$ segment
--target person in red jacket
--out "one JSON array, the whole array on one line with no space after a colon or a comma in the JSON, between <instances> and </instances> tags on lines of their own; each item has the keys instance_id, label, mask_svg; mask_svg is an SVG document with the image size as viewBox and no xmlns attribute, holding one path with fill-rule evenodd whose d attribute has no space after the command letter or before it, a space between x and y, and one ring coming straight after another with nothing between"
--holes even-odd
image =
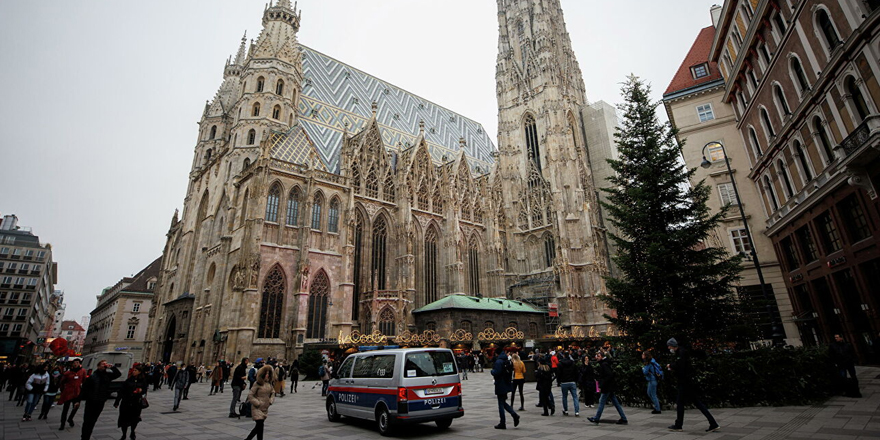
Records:
<instances>
[{"instance_id":1,"label":"person in red jacket","mask_svg":"<svg viewBox=\"0 0 880 440\"><path fill-rule=\"evenodd\" d=\"M552 351L551 352L551 360L550 358L551 364L551 370L556 378L557 384L557 386L561 386L559 379L558 370L559 360L556 354L556 350Z\"/></svg>"},{"instance_id":2,"label":"person in red jacket","mask_svg":"<svg viewBox=\"0 0 880 440\"><path fill-rule=\"evenodd\" d=\"M59 430L64 430L65 426L65 420L72 428L74 425L73 418L77 411L80 405L79 395L80 395L82 384L86 376L81 367L81 361L76 359L71 362L71 367L63 374L60 385L60 392L59 405L63 405L61 416L61 424ZM68 417L68 411L72 405L73 408Z\"/></svg>"}]
</instances>

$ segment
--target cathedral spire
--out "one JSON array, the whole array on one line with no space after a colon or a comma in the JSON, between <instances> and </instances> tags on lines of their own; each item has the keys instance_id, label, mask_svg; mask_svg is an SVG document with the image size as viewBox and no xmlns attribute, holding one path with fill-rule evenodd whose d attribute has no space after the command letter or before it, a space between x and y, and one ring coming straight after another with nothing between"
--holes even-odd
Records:
<instances>
[{"instance_id":1,"label":"cathedral spire","mask_svg":"<svg viewBox=\"0 0 880 440\"><path fill-rule=\"evenodd\" d=\"M246 30L241 40L240 46L237 53L234 64L240 66L244 64L246 56L246 44L247 40L246 35Z\"/></svg>"}]
</instances>

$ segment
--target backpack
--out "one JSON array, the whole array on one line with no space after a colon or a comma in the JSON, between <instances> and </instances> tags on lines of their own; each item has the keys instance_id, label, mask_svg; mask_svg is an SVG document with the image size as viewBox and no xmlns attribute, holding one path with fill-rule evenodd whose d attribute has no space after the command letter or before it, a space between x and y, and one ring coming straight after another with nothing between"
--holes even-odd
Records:
<instances>
[{"instance_id":1,"label":"backpack","mask_svg":"<svg viewBox=\"0 0 880 440\"><path fill-rule=\"evenodd\" d=\"M662 380L664 378L664 374L661 367L657 364L652 362L653 373L655 377L658 381Z\"/></svg>"},{"instance_id":2,"label":"backpack","mask_svg":"<svg viewBox=\"0 0 880 440\"><path fill-rule=\"evenodd\" d=\"M323 378L326 372L324 365L321 365L318 370L318 374L320 378Z\"/></svg>"}]
</instances>

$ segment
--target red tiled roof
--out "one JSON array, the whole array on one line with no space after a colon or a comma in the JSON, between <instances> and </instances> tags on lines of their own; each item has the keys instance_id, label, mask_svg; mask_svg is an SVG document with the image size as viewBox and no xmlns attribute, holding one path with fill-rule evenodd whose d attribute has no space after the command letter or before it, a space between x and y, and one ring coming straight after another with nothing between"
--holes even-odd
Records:
<instances>
[{"instance_id":1,"label":"red tiled roof","mask_svg":"<svg viewBox=\"0 0 880 440\"><path fill-rule=\"evenodd\" d=\"M722 78L716 62L708 62L709 71L709 75L698 79L694 79L691 71L691 67L707 62L713 41L715 32L715 28L712 25L702 29L693 44L690 50L664 93L664 96L682 90Z\"/></svg>"},{"instance_id":2,"label":"red tiled roof","mask_svg":"<svg viewBox=\"0 0 880 440\"><path fill-rule=\"evenodd\" d=\"M74 331L84 331L86 330L75 321L70 321L64 320L66 321L63 321L61 326L62 330L67 331L67 330Z\"/></svg>"}]
</instances>

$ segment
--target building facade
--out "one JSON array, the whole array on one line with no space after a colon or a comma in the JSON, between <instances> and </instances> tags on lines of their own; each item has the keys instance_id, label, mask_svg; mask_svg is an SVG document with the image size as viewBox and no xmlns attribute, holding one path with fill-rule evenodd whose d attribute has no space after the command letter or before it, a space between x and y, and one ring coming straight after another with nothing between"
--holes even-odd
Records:
<instances>
[{"instance_id":1,"label":"building facade","mask_svg":"<svg viewBox=\"0 0 880 440\"><path fill-rule=\"evenodd\" d=\"M768 236L777 255L803 342L808 345L827 344L837 332L854 344L861 360L865 362L880 330L877 293L880 289L880 254L877 247L880 216L876 191L880 169L878 154L880 88L878 81L880 46L878 2L853 0L743 0L724 2L708 60L718 63L724 86L723 101L733 106L748 165L748 176L760 196Z\"/></svg>"},{"instance_id":2,"label":"building facade","mask_svg":"<svg viewBox=\"0 0 880 440\"><path fill-rule=\"evenodd\" d=\"M86 329L81 326L77 321L67 320L60 323L60 332L57 337L65 339L68 343L68 348L77 353L81 353L83 352L86 335Z\"/></svg>"},{"instance_id":3,"label":"building facade","mask_svg":"<svg viewBox=\"0 0 880 440\"><path fill-rule=\"evenodd\" d=\"M0 309L0 362L20 363L43 353L39 338L45 338L47 326L53 317L50 303L57 277L57 265L52 260L51 244L41 244L38 237L28 230L19 228L17 216L7 214L0 225Z\"/></svg>"},{"instance_id":4,"label":"building facade","mask_svg":"<svg viewBox=\"0 0 880 440\"><path fill-rule=\"evenodd\" d=\"M111 351L132 352L135 363L148 360L144 356L144 343L147 333L149 315L153 305L155 288L157 284L162 261L161 256L134 276L124 278L113 286L105 289L97 298L97 304L88 323L88 330L80 347L83 354ZM82 327L72 321L65 321L65 324L70 323Z\"/></svg>"},{"instance_id":5,"label":"building facade","mask_svg":"<svg viewBox=\"0 0 880 440\"><path fill-rule=\"evenodd\" d=\"M764 313L763 292L751 254L753 247L760 263L764 281L775 302L773 306L777 311L786 344L797 346L801 344L782 270L775 253L772 241L765 233L766 227L761 199L756 187L747 176L750 164L743 148L733 108L723 100L724 82L716 63L707 60L715 33L715 26L709 26L702 29L662 97L669 120L678 130L677 138L686 166L697 169L691 183L703 181L712 189L712 196L707 203L712 212L718 212L725 204L730 206L712 241L712 245L725 247L731 255L743 254L742 270L738 288L742 300ZM761 329L761 339L771 340L772 331L770 315L763 313L756 317ZM704 146L711 142L721 142L725 148L712 147L704 152L712 165L708 168L701 168ZM732 175L727 170L724 151L728 153ZM744 221L748 221L751 241L746 233ZM742 203L745 220L741 215L738 203ZM738 201L733 186L735 182L739 195Z\"/></svg>"},{"instance_id":6,"label":"building facade","mask_svg":"<svg viewBox=\"0 0 880 440\"><path fill-rule=\"evenodd\" d=\"M596 296L605 292L601 276L607 273L607 252L585 145L581 109L587 104L580 70L572 52L558 0L499 1L499 51L496 76L499 112L498 149L480 124L302 45L297 40L301 14L286 0L278 0L264 11L262 32L248 45L244 39L235 57L227 62L219 91L204 111L182 215L175 213L169 229L146 348L149 359L206 362L243 356L294 358L309 344L328 343L355 330L365 333L380 331L390 336L418 329L412 311L452 294L524 300L546 313L552 307L559 312L550 325L607 332L606 309Z\"/></svg>"}]
</instances>

